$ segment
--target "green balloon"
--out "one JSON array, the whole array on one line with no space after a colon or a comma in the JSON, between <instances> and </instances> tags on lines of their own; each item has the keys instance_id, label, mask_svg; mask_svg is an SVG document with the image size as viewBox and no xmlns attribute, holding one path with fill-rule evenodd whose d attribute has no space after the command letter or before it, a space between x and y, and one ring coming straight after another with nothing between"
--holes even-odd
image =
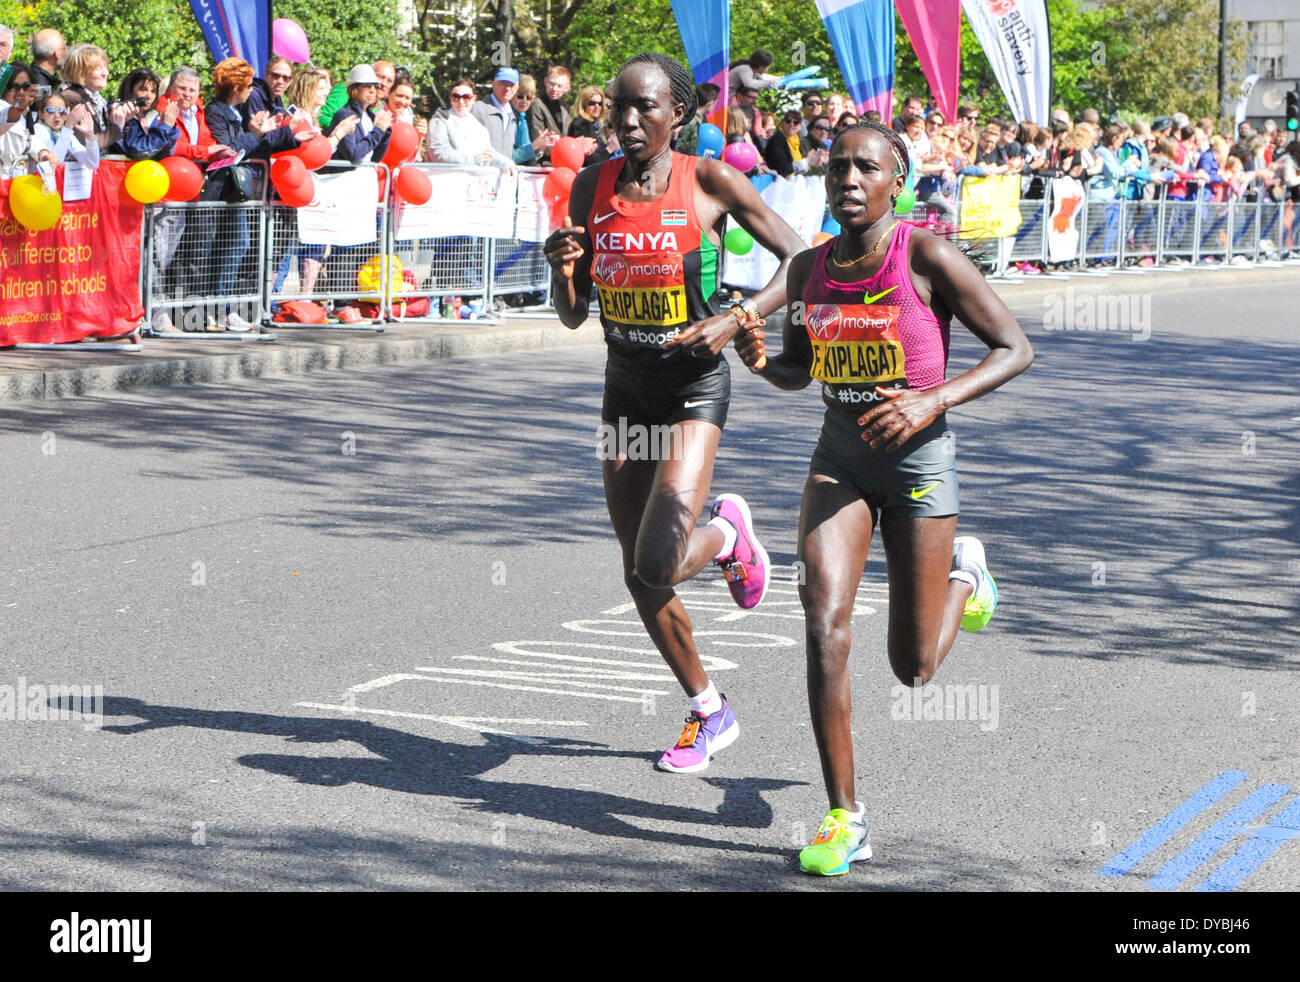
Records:
<instances>
[{"instance_id":1,"label":"green balloon","mask_svg":"<svg viewBox=\"0 0 1300 982\"><path fill-rule=\"evenodd\" d=\"M753 237L744 228L734 227L727 232L724 239L724 245L727 251L740 256L748 254L752 249L754 245Z\"/></svg>"},{"instance_id":2,"label":"green balloon","mask_svg":"<svg viewBox=\"0 0 1300 982\"><path fill-rule=\"evenodd\" d=\"M916 193L910 188L905 188L897 197L894 209L895 213L901 215L905 215L911 212L914 208L916 204Z\"/></svg>"}]
</instances>

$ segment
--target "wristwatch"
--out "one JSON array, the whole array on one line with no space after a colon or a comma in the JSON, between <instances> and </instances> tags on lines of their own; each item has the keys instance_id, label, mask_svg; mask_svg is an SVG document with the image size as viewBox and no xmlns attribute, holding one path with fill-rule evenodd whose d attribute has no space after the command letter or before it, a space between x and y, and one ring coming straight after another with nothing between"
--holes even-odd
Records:
<instances>
[{"instance_id":1,"label":"wristwatch","mask_svg":"<svg viewBox=\"0 0 1300 982\"><path fill-rule=\"evenodd\" d=\"M759 308L755 301L751 298L744 298L733 305L732 310L736 317L738 324L743 325L750 320L757 320L761 319L761 313Z\"/></svg>"}]
</instances>

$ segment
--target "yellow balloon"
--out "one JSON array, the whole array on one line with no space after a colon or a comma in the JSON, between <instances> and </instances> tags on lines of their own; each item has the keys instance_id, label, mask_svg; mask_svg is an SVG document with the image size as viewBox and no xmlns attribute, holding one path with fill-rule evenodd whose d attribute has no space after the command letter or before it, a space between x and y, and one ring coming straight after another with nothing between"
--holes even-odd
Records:
<instances>
[{"instance_id":1,"label":"yellow balloon","mask_svg":"<svg viewBox=\"0 0 1300 982\"><path fill-rule=\"evenodd\" d=\"M126 173L125 184L128 194L142 204L149 204L161 200L169 190L170 178L166 170L157 162L150 160L142 160L134 164Z\"/></svg>"},{"instance_id":2,"label":"yellow balloon","mask_svg":"<svg viewBox=\"0 0 1300 982\"><path fill-rule=\"evenodd\" d=\"M10 188L10 207L17 221L27 228L34 231L42 231L52 228L59 220L62 210L62 200L58 194L45 193L43 179L38 175L27 175L13 179Z\"/></svg>"}]
</instances>

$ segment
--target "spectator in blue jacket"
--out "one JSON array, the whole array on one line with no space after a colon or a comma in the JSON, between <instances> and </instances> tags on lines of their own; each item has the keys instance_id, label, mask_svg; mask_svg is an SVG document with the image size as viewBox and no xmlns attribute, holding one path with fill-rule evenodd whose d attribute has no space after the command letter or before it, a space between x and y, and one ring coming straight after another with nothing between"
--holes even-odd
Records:
<instances>
[{"instance_id":1,"label":"spectator in blue jacket","mask_svg":"<svg viewBox=\"0 0 1300 982\"><path fill-rule=\"evenodd\" d=\"M253 92L254 73L251 65L240 57L222 60L214 69L215 99L206 108L207 123L216 141L244 154L246 158L267 159L273 153L289 149L314 136L308 129L296 135L288 126L281 126L282 117L272 115L265 110L251 115L246 128L239 108ZM216 296L223 298L238 292L242 268L250 243L248 224L249 211L241 206L222 210L217 224L215 240L217 259ZM238 185L231 166L209 176L207 195L237 205L242 201L235 192ZM237 313L231 312L220 322L227 330L248 331L254 325Z\"/></svg>"},{"instance_id":2,"label":"spectator in blue jacket","mask_svg":"<svg viewBox=\"0 0 1300 982\"><path fill-rule=\"evenodd\" d=\"M382 161L388 145L393 114L386 108L375 110L380 84L372 65L362 64L354 67L349 74L347 82L348 102L335 113L326 132L330 135L342 120L352 116L359 117L360 123L338 143L334 157L355 164Z\"/></svg>"},{"instance_id":3,"label":"spectator in blue jacket","mask_svg":"<svg viewBox=\"0 0 1300 982\"><path fill-rule=\"evenodd\" d=\"M263 78L253 79L253 89L248 98L241 107L241 114L246 124L253 114L264 111L271 115L288 116L283 97L293 77L292 64L285 58L273 55L266 65Z\"/></svg>"},{"instance_id":4,"label":"spectator in blue jacket","mask_svg":"<svg viewBox=\"0 0 1300 982\"><path fill-rule=\"evenodd\" d=\"M179 136L176 124L181 112L179 105L172 101L161 114L156 109L160 85L160 78L149 69L141 68L131 72L119 86L118 101L133 106L136 112L125 124L121 141L111 149L115 153L120 153L133 159L159 159L171 155Z\"/></svg>"}]
</instances>

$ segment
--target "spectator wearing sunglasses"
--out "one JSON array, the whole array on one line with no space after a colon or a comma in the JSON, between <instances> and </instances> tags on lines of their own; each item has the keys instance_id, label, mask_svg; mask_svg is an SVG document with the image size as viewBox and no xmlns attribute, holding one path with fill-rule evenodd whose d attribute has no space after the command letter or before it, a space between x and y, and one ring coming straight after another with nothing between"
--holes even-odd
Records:
<instances>
[{"instance_id":1,"label":"spectator wearing sunglasses","mask_svg":"<svg viewBox=\"0 0 1300 982\"><path fill-rule=\"evenodd\" d=\"M802 119L800 129L800 138L806 138L810 136L810 129L815 120L824 115L824 99L815 92L806 92L801 101Z\"/></svg>"},{"instance_id":2,"label":"spectator wearing sunglasses","mask_svg":"<svg viewBox=\"0 0 1300 982\"><path fill-rule=\"evenodd\" d=\"M605 95L599 87L590 85L582 88L574 107L574 117L570 123L568 134L588 142L583 142L586 153L583 167L609 159L609 154L603 145L600 123L605 115Z\"/></svg>"},{"instance_id":3,"label":"spectator wearing sunglasses","mask_svg":"<svg viewBox=\"0 0 1300 982\"><path fill-rule=\"evenodd\" d=\"M326 134L331 136L346 118L358 117L359 121L353 130L341 139L334 154L334 158L347 160L354 164L382 161L387 148L391 131L392 115L388 109L381 107L376 111L380 83L371 65L362 64L354 67L349 74L347 81L348 102L335 113Z\"/></svg>"},{"instance_id":4,"label":"spectator wearing sunglasses","mask_svg":"<svg viewBox=\"0 0 1300 982\"><path fill-rule=\"evenodd\" d=\"M82 111L73 116L74 124L65 127L71 111L61 94L47 96L41 103L31 142L30 155L34 161L60 165L71 159L90 169L97 169L99 162L99 144L95 136L94 123L89 113Z\"/></svg>"},{"instance_id":5,"label":"spectator wearing sunglasses","mask_svg":"<svg viewBox=\"0 0 1300 982\"><path fill-rule=\"evenodd\" d=\"M26 154L31 135L32 120L30 110L34 101L33 84L28 66L22 63L12 63L7 85L0 100L0 170L6 176L17 160Z\"/></svg>"},{"instance_id":6,"label":"spectator wearing sunglasses","mask_svg":"<svg viewBox=\"0 0 1300 982\"><path fill-rule=\"evenodd\" d=\"M288 115L283 99L293 76L292 64L284 57L272 56L265 66L263 78L254 78L252 92L240 109L245 126L253 115L265 111L271 116L277 116L284 120Z\"/></svg>"},{"instance_id":7,"label":"spectator wearing sunglasses","mask_svg":"<svg viewBox=\"0 0 1300 982\"><path fill-rule=\"evenodd\" d=\"M430 120L427 137L426 158L429 162L475 166L494 166L502 170L510 170L513 165L512 156L495 151L486 128L471 112L475 99L475 87L472 79L462 78L450 87L450 110L441 110Z\"/></svg>"},{"instance_id":8,"label":"spectator wearing sunglasses","mask_svg":"<svg viewBox=\"0 0 1300 982\"><path fill-rule=\"evenodd\" d=\"M813 149L805 156L799 137L799 129L803 120L798 110L788 110L783 115L777 132L764 149L764 159L769 169L783 177L789 177L795 174L808 174L811 167L824 168L829 156L829 151L824 149Z\"/></svg>"}]
</instances>

